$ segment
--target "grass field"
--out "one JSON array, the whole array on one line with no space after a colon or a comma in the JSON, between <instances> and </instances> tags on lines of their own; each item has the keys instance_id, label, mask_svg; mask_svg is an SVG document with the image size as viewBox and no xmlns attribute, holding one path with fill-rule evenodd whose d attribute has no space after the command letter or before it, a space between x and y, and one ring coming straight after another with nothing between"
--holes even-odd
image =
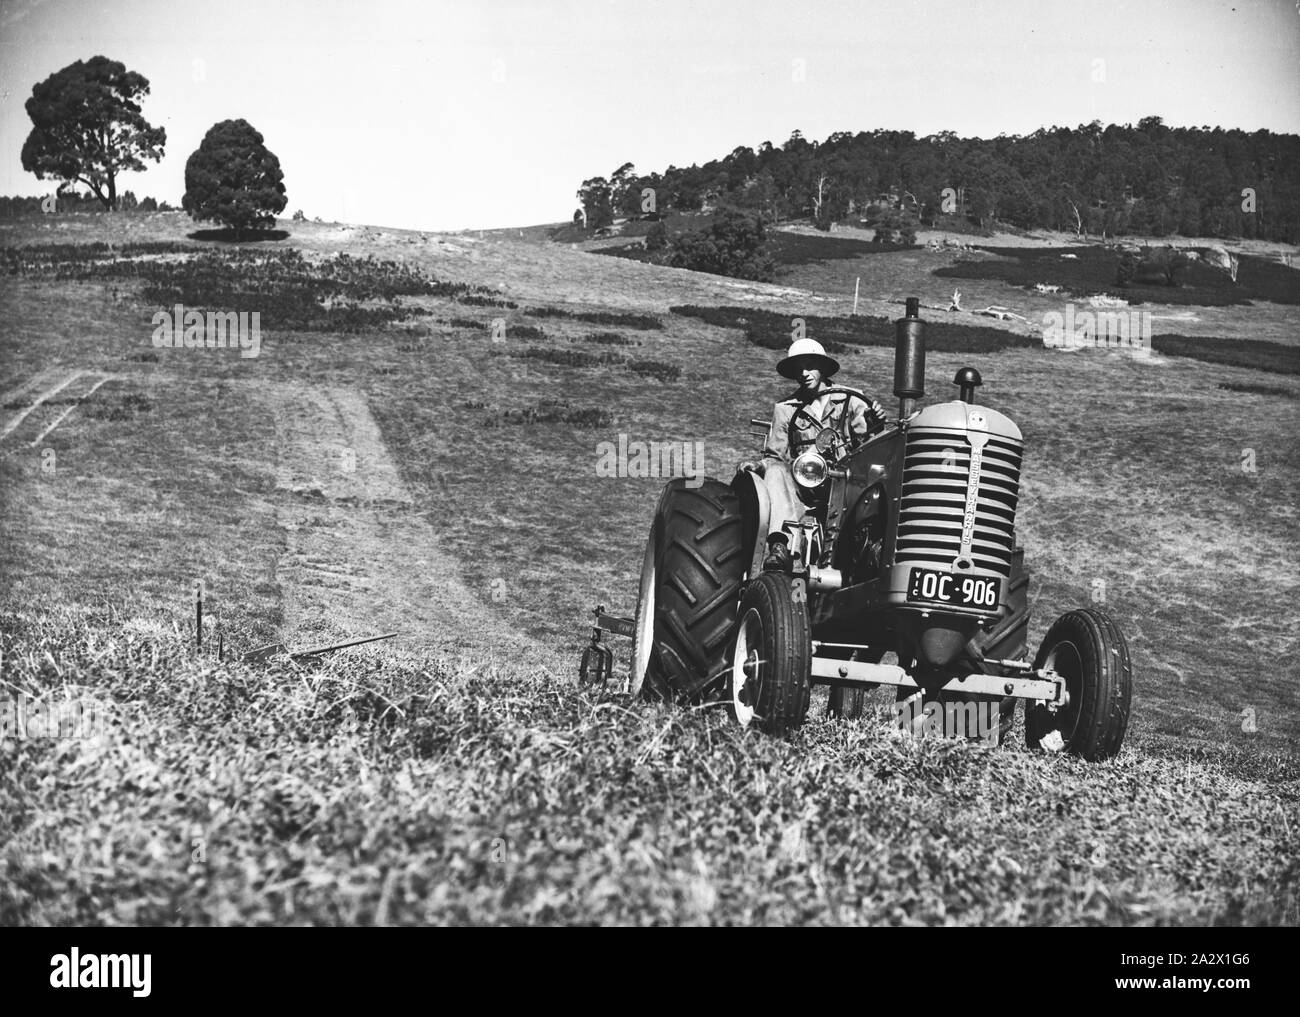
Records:
<instances>
[{"instance_id":1,"label":"grass field","mask_svg":"<svg viewBox=\"0 0 1300 1017\"><path fill-rule=\"evenodd\" d=\"M600 444L628 440L702 443L706 473L726 478L753 446L746 423L784 393L774 351L746 334L776 336L789 317L805 316L810 336L843 342L841 379L891 402L888 320L910 291L935 300L953 283L928 274L946 254L909 252L806 261L774 287L717 279L506 237L440 236L302 223L280 244L219 247L187 239L184 219L164 216L60 217L0 224L0 244L71 243L63 257L8 251L0 290L1 420L23 417L0 441L3 691L93 705L106 721L93 738L0 740L0 921L9 923L608 923L1300 924L1300 793L1297 637L1300 379L1251 362L1045 350L1011 327L976 319L934 322L928 399L946 399L957 366L979 366L985 401L1019 421L1028 441L1018 533L1033 568L1031 646L1061 610L1097 602L1116 613L1134 652L1135 704L1126 747L1114 762L1094 766L1011 748L909 742L889 730L882 698L859 723L828 722L817 696L807 726L784 742L737 730L720 710L655 707L575 688L576 661L596 602L628 614L659 479L597 476ZM261 353L153 347L151 316L159 307L220 292L223 307L264 310ZM294 647L396 629L402 637L310 664L236 665L214 653L282 639ZM1246 319L1219 318L1206 348L1259 337ZM193 583L201 578L210 621L203 655L193 649ZM868 271L861 322L848 321L842 280ZM1250 316L1294 327L1293 309L1262 304Z\"/></svg>"}]
</instances>

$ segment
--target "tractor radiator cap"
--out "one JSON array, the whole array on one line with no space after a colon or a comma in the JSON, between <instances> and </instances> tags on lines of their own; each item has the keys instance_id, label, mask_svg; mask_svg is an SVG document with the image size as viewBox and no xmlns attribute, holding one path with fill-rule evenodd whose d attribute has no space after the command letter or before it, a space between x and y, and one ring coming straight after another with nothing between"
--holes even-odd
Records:
<instances>
[{"instance_id":1,"label":"tractor radiator cap","mask_svg":"<svg viewBox=\"0 0 1300 1017\"><path fill-rule=\"evenodd\" d=\"M953 380L953 384L960 387L960 400L967 403L974 401L974 389L982 385L982 379L978 370L968 366L958 370Z\"/></svg>"}]
</instances>

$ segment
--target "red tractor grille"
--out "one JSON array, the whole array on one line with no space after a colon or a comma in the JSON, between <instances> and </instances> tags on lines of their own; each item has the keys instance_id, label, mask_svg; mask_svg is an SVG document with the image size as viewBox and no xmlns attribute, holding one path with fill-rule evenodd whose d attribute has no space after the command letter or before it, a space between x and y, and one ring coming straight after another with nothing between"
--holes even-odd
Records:
<instances>
[{"instance_id":1,"label":"red tractor grille","mask_svg":"<svg viewBox=\"0 0 1300 1017\"><path fill-rule=\"evenodd\" d=\"M948 568L960 552L972 450L964 431L933 428L912 428L907 437L894 564L913 562ZM983 449L971 553L973 565L1003 576L1010 576L1023 441L990 435Z\"/></svg>"}]
</instances>

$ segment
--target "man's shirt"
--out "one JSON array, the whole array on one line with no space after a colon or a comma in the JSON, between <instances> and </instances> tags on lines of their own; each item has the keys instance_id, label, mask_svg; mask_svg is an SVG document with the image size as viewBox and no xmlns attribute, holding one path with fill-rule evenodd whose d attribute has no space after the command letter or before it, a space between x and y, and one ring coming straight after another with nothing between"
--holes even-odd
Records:
<instances>
[{"instance_id":1,"label":"man's shirt","mask_svg":"<svg viewBox=\"0 0 1300 1017\"><path fill-rule=\"evenodd\" d=\"M837 430L847 442L851 436L859 438L866 436L870 429L869 406L863 399L841 392L819 395L806 405L807 413L801 415L791 434L790 422L803 403L796 395L775 404L773 419L763 450L763 458L791 459L813 443L818 433L826 426L837 422ZM808 420L809 414L820 423L814 425ZM797 447L792 451L789 444L792 437Z\"/></svg>"}]
</instances>

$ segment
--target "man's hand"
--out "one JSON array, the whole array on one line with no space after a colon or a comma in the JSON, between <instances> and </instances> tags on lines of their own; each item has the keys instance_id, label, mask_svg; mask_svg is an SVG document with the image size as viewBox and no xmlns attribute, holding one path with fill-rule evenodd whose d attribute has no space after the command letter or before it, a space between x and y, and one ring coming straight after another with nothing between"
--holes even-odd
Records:
<instances>
[{"instance_id":1,"label":"man's hand","mask_svg":"<svg viewBox=\"0 0 1300 1017\"><path fill-rule=\"evenodd\" d=\"M741 463L736 470L739 472L750 471L761 477L765 474L765 465L762 461L756 460L749 460Z\"/></svg>"},{"instance_id":2,"label":"man's hand","mask_svg":"<svg viewBox=\"0 0 1300 1017\"><path fill-rule=\"evenodd\" d=\"M877 419L883 423L886 419L886 413L884 408L877 399L872 398L868 400L868 407L870 411Z\"/></svg>"}]
</instances>

